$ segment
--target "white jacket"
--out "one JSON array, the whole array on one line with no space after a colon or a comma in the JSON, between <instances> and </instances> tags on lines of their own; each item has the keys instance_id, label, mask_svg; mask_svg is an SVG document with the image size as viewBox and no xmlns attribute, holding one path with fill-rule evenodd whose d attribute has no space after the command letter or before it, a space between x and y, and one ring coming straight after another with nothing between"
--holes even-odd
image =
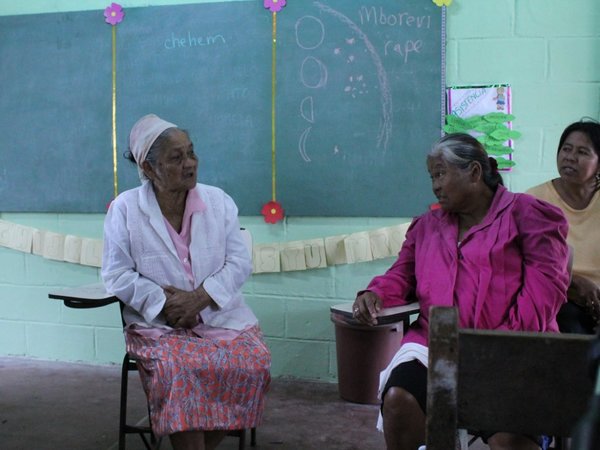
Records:
<instances>
[{"instance_id":1,"label":"white jacket","mask_svg":"<svg viewBox=\"0 0 600 450\"><path fill-rule=\"evenodd\" d=\"M107 291L118 297L125 305L123 317L127 325L137 323L153 327L168 328L162 311L166 298L162 287L171 285L188 292L202 285L218 306L206 308L200 313L205 324L212 326L240 330L257 323L257 319L243 299L241 287L252 271L251 258L241 233L235 202L225 192L218 188L197 183L196 188L207 208L192 215L190 252L192 260L193 284L189 281L167 229L151 183L147 182L141 186L122 193L111 204L104 222L104 248L101 274Z\"/></svg>"}]
</instances>

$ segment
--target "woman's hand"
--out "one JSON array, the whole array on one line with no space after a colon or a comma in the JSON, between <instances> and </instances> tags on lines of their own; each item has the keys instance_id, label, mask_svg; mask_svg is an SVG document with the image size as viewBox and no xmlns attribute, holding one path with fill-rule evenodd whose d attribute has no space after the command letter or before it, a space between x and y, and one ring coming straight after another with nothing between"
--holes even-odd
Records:
<instances>
[{"instance_id":1,"label":"woman's hand","mask_svg":"<svg viewBox=\"0 0 600 450\"><path fill-rule=\"evenodd\" d=\"M193 291L185 291L171 286L167 286L163 289L166 296L166 301L163 310L168 324L174 328L192 328L198 324L198 313L208 306L212 303L212 299L202 286Z\"/></svg>"},{"instance_id":2,"label":"woman's hand","mask_svg":"<svg viewBox=\"0 0 600 450\"><path fill-rule=\"evenodd\" d=\"M600 287L590 280L584 277L574 275L568 292L569 300L572 301L585 309L592 317L596 323L600 323Z\"/></svg>"},{"instance_id":3,"label":"woman's hand","mask_svg":"<svg viewBox=\"0 0 600 450\"><path fill-rule=\"evenodd\" d=\"M353 315L355 319L364 324L373 326L377 324L377 315L382 306L382 301L373 291L366 291L357 296L353 305Z\"/></svg>"}]
</instances>

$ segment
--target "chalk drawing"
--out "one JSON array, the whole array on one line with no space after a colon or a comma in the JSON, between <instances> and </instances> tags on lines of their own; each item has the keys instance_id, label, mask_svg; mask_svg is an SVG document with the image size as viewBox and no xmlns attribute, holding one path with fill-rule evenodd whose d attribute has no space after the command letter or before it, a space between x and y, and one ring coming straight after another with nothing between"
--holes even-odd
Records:
<instances>
[{"instance_id":1,"label":"chalk drawing","mask_svg":"<svg viewBox=\"0 0 600 450\"><path fill-rule=\"evenodd\" d=\"M295 31L296 41L299 47L305 50L311 50L316 48L320 46L324 40L325 36L325 29L323 24L320 19L313 16L304 16L297 20L295 27ZM320 29L320 32L317 44L308 44L302 43L300 38L299 31L299 27L301 26L301 22L311 20L316 22ZM312 36L315 32L311 32L310 35Z\"/></svg>"},{"instance_id":2,"label":"chalk drawing","mask_svg":"<svg viewBox=\"0 0 600 450\"><path fill-rule=\"evenodd\" d=\"M342 13L320 2L316 1L314 5L324 12L329 14L349 27L365 45L376 69L380 90L380 97L382 118L377 137L377 147L383 147L385 152L392 134L393 122L392 96L387 74L385 71L381 58L365 33L350 19Z\"/></svg>"},{"instance_id":3,"label":"chalk drawing","mask_svg":"<svg viewBox=\"0 0 600 450\"><path fill-rule=\"evenodd\" d=\"M306 87L316 89L325 87L327 84L328 76L328 72L327 68L323 62L316 58L312 56L307 56L303 61L301 65L301 69L300 73L301 79L302 84ZM306 73L311 69L311 65L315 66L316 71L319 75L316 82L311 82L307 80Z\"/></svg>"},{"instance_id":4,"label":"chalk drawing","mask_svg":"<svg viewBox=\"0 0 600 450\"><path fill-rule=\"evenodd\" d=\"M306 142L311 131L312 127L310 126L304 130L300 136L298 146L300 154L302 158L305 162L311 162L311 158L307 155L306 150Z\"/></svg>"},{"instance_id":5,"label":"chalk drawing","mask_svg":"<svg viewBox=\"0 0 600 450\"><path fill-rule=\"evenodd\" d=\"M314 124L314 111L313 96L307 96L301 101L300 108L300 113L303 118L309 123Z\"/></svg>"}]
</instances>

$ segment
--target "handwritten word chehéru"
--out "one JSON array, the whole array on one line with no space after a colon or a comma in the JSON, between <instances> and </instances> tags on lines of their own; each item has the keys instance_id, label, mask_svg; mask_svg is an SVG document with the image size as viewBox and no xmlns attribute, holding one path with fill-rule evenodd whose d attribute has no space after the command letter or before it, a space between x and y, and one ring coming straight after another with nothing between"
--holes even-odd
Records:
<instances>
[{"instance_id":1,"label":"handwritten word cheh\u00e9ru","mask_svg":"<svg viewBox=\"0 0 600 450\"><path fill-rule=\"evenodd\" d=\"M429 29L431 26L431 16L427 15L419 16L414 16L407 12L387 13L382 6L378 10L376 6L370 7L362 6L358 12L361 25L369 24L406 27L424 28Z\"/></svg>"},{"instance_id":2,"label":"handwritten word cheh\u00e9ru","mask_svg":"<svg viewBox=\"0 0 600 450\"><path fill-rule=\"evenodd\" d=\"M190 32L188 30L187 37L178 36L173 32L169 38L165 39L164 43L164 47L169 50L174 49L193 47L199 47L217 45L226 45L226 38L221 34L205 36L195 36Z\"/></svg>"}]
</instances>

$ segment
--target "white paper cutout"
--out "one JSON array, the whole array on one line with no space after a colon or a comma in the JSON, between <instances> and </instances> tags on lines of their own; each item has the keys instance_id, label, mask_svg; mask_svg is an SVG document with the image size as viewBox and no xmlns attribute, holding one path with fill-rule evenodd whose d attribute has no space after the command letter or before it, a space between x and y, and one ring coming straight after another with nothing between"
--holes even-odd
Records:
<instances>
[{"instance_id":1,"label":"white paper cutout","mask_svg":"<svg viewBox=\"0 0 600 450\"><path fill-rule=\"evenodd\" d=\"M390 241L390 246L394 255L397 255L399 252L405 239L406 233L412 222L408 222L406 223L390 227L387 228Z\"/></svg>"},{"instance_id":2,"label":"white paper cutout","mask_svg":"<svg viewBox=\"0 0 600 450\"><path fill-rule=\"evenodd\" d=\"M369 236L369 232L359 232L357 233L352 233L344 239L344 245L348 262L349 263L354 263L372 261L373 259Z\"/></svg>"},{"instance_id":3,"label":"white paper cutout","mask_svg":"<svg viewBox=\"0 0 600 450\"><path fill-rule=\"evenodd\" d=\"M16 250L29 253L31 252L34 228L19 225L6 221L0 221L0 245Z\"/></svg>"},{"instance_id":4,"label":"white paper cutout","mask_svg":"<svg viewBox=\"0 0 600 450\"><path fill-rule=\"evenodd\" d=\"M341 264L365 262L397 255L405 238L405 234L411 223L406 223L374 230L307 240L278 243L259 244L252 246L253 273L263 273L322 268ZM99 239L82 238L74 235L66 235L19 225L6 221L0 220L0 245L27 253L31 253L50 259L96 267L101 267L103 246L103 241ZM245 241L251 247L251 235L246 231Z\"/></svg>"},{"instance_id":5,"label":"white paper cutout","mask_svg":"<svg viewBox=\"0 0 600 450\"><path fill-rule=\"evenodd\" d=\"M283 271L306 270L306 264L304 250L304 245L303 241L292 241L290 242L282 243L280 248L281 270Z\"/></svg>"},{"instance_id":6,"label":"white paper cutout","mask_svg":"<svg viewBox=\"0 0 600 450\"><path fill-rule=\"evenodd\" d=\"M332 266L334 265L345 264L348 262L345 248L344 243L344 239L349 235L342 235L327 237L324 239L326 255L326 259L327 265Z\"/></svg>"},{"instance_id":7,"label":"white paper cutout","mask_svg":"<svg viewBox=\"0 0 600 450\"><path fill-rule=\"evenodd\" d=\"M303 241L304 245L304 253L306 265L306 269L312 269L323 268L327 267L327 260L325 248L325 244L323 239L312 239Z\"/></svg>"},{"instance_id":8,"label":"white paper cutout","mask_svg":"<svg viewBox=\"0 0 600 450\"><path fill-rule=\"evenodd\" d=\"M14 225L10 222L4 221L5 220L0 220L0 245L5 246L3 247L8 247L10 242L11 228Z\"/></svg>"},{"instance_id":9,"label":"white paper cutout","mask_svg":"<svg viewBox=\"0 0 600 450\"><path fill-rule=\"evenodd\" d=\"M64 261L64 251L65 235L57 233L46 231L44 235L43 244L43 257L48 259Z\"/></svg>"},{"instance_id":10,"label":"white paper cutout","mask_svg":"<svg viewBox=\"0 0 600 450\"><path fill-rule=\"evenodd\" d=\"M279 253L280 249L280 244L256 244L253 248L253 261L254 273L277 272L281 272L280 263L280 257Z\"/></svg>"},{"instance_id":11,"label":"white paper cutout","mask_svg":"<svg viewBox=\"0 0 600 450\"><path fill-rule=\"evenodd\" d=\"M101 267L102 261L103 241L98 239L93 239L83 238L81 244L81 259L80 263L83 265L98 267Z\"/></svg>"},{"instance_id":12,"label":"white paper cutout","mask_svg":"<svg viewBox=\"0 0 600 450\"><path fill-rule=\"evenodd\" d=\"M43 256L43 245L45 232L42 230L35 229L33 232L32 245L32 252L34 255Z\"/></svg>"},{"instance_id":13,"label":"white paper cutout","mask_svg":"<svg viewBox=\"0 0 600 450\"><path fill-rule=\"evenodd\" d=\"M11 248L23 252L30 253L32 249L32 245L34 229L35 228L18 225L15 224L11 238Z\"/></svg>"},{"instance_id":14,"label":"white paper cutout","mask_svg":"<svg viewBox=\"0 0 600 450\"><path fill-rule=\"evenodd\" d=\"M369 236L372 255L373 259L380 259L392 256L394 254L391 246L389 230L388 228L382 228L375 230L369 231Z\"/></svg>"},{"instance_id":15,"label":"white paper cutout","mask_svg":"<svg viewBox=\"0 0 600 450\"><path fill-rule=\"evenodd\" d=\"M64 243L64 261L80 264L81 260L81 256L82 238L72 235L66 235Z\"/></svg>"}]
</instances>

